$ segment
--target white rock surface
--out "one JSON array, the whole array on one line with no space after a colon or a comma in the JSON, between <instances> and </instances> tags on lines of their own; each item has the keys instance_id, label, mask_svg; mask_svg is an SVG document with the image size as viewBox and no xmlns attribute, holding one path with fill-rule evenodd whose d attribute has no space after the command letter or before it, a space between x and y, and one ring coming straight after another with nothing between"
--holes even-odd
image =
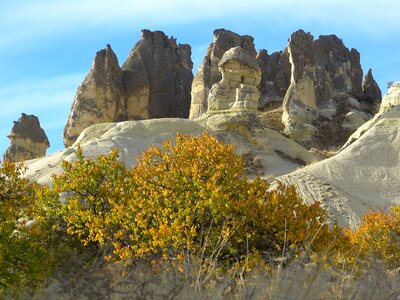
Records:
<instances>
[{"instance_id":1,"label":"white rock surface","mask_svg":"<svg viewBox=\"0 0 400 300\"><path fill-rule=\"evenodd\" d=\"M243 112L233 112L204 116L196 120L178 119L159 119L100 124L92 126L83 131L73 146L64 151L58 152L41 159L26 161L27 171L26 176L42 184L51 184L51 174L62 172L61 164L63 160L72 161L76 159L76 147L80 143L85 157L93 158L99 155L109 153L113 148L117 148L120 154L120 159L129 167L135 164L137 155L139 155L151 145L160 146L164 140L175 137L177 133L188 133L197 135L206 130L214 134L219 138L225 141L236 145L238 154L244 155L248 163L246 173L251 178L258 175L264 178L272 178L292 171L303 166L300 162L309 163L319 161L320 157L274 131L263 127L258 121L255 114Z\"/></svg>"},{"instance_id":2,"label":"white rock surface","mask_svg":"<svg viewBox=\"0 0 400 300\"><path fill-rule=\"evenodd\" d=\"M336 221L341 225L353 227L358 225L363 214L371 209L387 209L393 205L400 205L400 84L395 84L389 91L388 95L384 97L382 109L374 118L366 123L357 130L338 154L328 159L283 176L278 179L286 183L296 185L302 197L308 202L320 201L330 214L332 221Z\"/></svg>"}]
</instances>

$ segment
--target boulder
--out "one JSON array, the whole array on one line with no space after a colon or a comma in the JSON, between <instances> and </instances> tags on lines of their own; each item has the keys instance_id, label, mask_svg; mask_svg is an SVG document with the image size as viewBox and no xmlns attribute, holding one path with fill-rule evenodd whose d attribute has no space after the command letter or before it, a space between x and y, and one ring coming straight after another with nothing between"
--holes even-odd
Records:
<instances>
[{"instance_id":1,"label":"boulder","mask_svg":"<svg viewBox=\"0 0 400 300\"><path fill-rule=\"evenodd\" d=\"M126 119L125 106L125 93L123 83L123 72L119 65L118 60L110 45L107 45L105 49L97 52L88 74L82 83L78 88L63 135L64 139L64 144L68 146L72 145L83 129L95 124L102 123L112 122Z\"/></svg>"},{"instance_id":2,"label":"boulder","mask_svg":"<svg viewBox=\"0 0 400 300\"><path fill-rule=\"evenodd\" d=\"M336 140L331 140L331 146L342 145L351 133L351 131L344 129L342 125L346 115L353 109L369 113L372 105L362 106L359 102L363 100L362 79L362 72L359 53L354 49L349 50L336 35L321 36L316 41L310 33L300 30L292 34L288 44L291 66L291 82L284 99L282 121L285 126L285 133L296 140L301 141L308 141L324 139L328 136L336 136ZM371 104L380 100L371 100Z\"/></svg>"},{"instance_id":3,"label":"boulder","mask_svg":"<svg viewBox=\"0 0 400 300\"><path fill-rule=\"evenodd\" d=\"M18 121L14 121L14 125L8 138L10 139L10 145L4 155L4 160L7 160L17 162L42 157L46 155L46 150L51 146L44 131L40 126L39 119L35 116L22 113L22 114Z\"/></svg>"},{"instance_id":4,"label":"boulder","mask_svg":"<svg viewBox=\"0 0 400 300\"><path fill-rule=\"evenodd\" d=\"M116 56L109 45L105 49L98 52L85 79L78 89L64 132L64 143L66 147L72 145L81 132L86 128L95 124L136 119L179 117L185 118L189 117L191 84L193 77L192 70L191 49L189 45L177 44L173 37L169 38L161 31L152 32L148 30L143 30L141 39L132 49L125 63L120 67Z\"/></svg>"},{"instance_id":5,"label":"boulder","mask_svg":"<svg viewBox=\"0 0 400 300\"><path fill-rule=\"evenodd\" d=\"M258 106L259 94L257 87L261 78L261 71L255 58L248 55L246 51L239 46L237 46L225 52L218 65L222 76L221 81L213 85L208 96L208 114L229 110L239 110L256 111Z\"/></svg>"},{"instance_id":6,"label":"boulder","mask_svg":"<svg viewBox=\"0 0 400 300\"><path fill-rule=\"evenodd\" d=\"M207 52L194 77L192 85L192 99L189 118L194 119L206 113L208 109L208 95L213 84L218 83L222 78L218 65L220 60L226 51L234 47L239 46L245 50L250 57L256 57L256 51L254 45L254 41L253 37L245 35L241 36L233 32L223 29L218 29L214 31L214 39L208 48Z\"/></svg>"}]
</instances>

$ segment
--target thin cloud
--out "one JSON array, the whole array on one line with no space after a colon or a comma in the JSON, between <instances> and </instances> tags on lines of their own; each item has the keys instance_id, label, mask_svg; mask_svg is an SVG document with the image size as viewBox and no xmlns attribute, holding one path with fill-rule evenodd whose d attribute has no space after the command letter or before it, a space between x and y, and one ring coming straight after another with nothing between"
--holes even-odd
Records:
<instances>
[{"instance_id":1,"label":"thin cloud","mask_svg":"<svg viewBox=\"0 0 400 300\"><path fill-rule=\"evenodd\" d=\"M142 1L117 0L111 1L79 0L69 0L47 1L42 0L30 1L13 1L3 5L0 14L1 23L0 28L0 49L18 45L23 47L23 41L31 41L41 37L57 36L61 33L69 33L78 32L85 28L97 28L102 26L113 27L125 25L138 29L144 26L156 26L185 23L210 19L227 18L231 21L235 18L245 18L250 22L255 19L264 20L266 24L272 20L283 22L318 22L322 24L332 24L336 26L352 26L352 30L357 29L372 33L398 31L400 27L400 21L397 15L400 10L400 2L396 0L379 1L375 0L359 1L338 0L334 1L312 1L272 0L268 1L254 0L233 3L226 0L216 1L212 0L194 1L181 0L159 1L152 0Z\"/></svg>"},{"instance_id":2,"label":"thin cloud","mask_svg":"<svg viewBox=\"0 0 400 300\"><path fill-rule=\"evenodd\" d=\"M0 89L0 101L2 105L0 112L0 155L5 151L9 144L7 137L13 124L20 116L22 112L38 116L42 127L48 135L50 142L53 146L51 150L59 150L62 146L62 141L60 132L67 120L69 110L72 104L78 84L84 79L85 74L69 74L71 75L58 76L48 79L39 79L19 82L9 86Z\"/></svg>"},{"instance_id":3,"label":"thin cloud","mask_svg":"<svg viewBox=\"0 0 400 300\"><path fill-rule=\"evenodd\" d=\"M71 75L58 76L53 78L24 81L0 89L0 100L2 104L2 108L0 111L0 117L4 118L6 116L17 113L24 112L31 110L37 111L60 105L67 104L71 105L73 100L74 94L78 85L83 79L85 75L83 74L73 74Z\"/></svg>"}]
</instances>

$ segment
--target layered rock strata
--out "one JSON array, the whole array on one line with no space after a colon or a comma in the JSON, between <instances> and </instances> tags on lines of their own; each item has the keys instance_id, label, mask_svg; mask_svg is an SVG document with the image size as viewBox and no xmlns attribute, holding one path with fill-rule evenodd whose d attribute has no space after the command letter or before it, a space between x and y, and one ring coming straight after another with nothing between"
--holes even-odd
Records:
<instances>
[{"instance_id":1,"label":"layered rock strata","mask_svg":"<svg viewBox=\"0 0 400 300\"><path fill-rule=\"evenodd\" d=\"M50 146L49 141L43 129L41 128L39 120L36 116L22 113L21 117L15 122L8 137L10 140L10 145L4 155L4 160L7 160L17 162L42 157L46 155L46 151Z\"/></svg>"},{"instance_id":2,"label":"layered rock strata","mask_svg":"<svg viewBox=\"0 0 400 300\"><path fill-rule=\"evenodd\" d=\"M256 60L252 57L248 55L244 49L239 46L226 51L218 64L222 77L221 81L213 85L208 96L208 114L217 112L230 110L247 111L256 111L258 106L258 102L260 94L257 88L261 78L261 72Z\"/></svg>"},{"instance_id":3,"label":"layered rock strata","mask_svg":"<svg viewBox=\"0 0 400 300\"><path fill-rule=\"evenodd\" d=\"M189 116L191 85L193 77L192 72L191 49L189 45L177 44L173 37L169 38L161 31L152 32L148 30L143 30L141 38L131 51L125 63L120 67L117 58L110 45L97 53L89 72L85 79L78 89L64 132L64 144L69 147L84 129L91 125L102 123L138 119L177 117L187 118Z\"/></svg>"}]
</instances>

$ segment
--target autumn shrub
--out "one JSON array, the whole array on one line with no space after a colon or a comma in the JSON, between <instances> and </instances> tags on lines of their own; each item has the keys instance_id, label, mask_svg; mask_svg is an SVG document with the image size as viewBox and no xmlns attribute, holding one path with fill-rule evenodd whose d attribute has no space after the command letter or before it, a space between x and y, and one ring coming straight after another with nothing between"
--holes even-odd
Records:
<instances>
[{"instance_id":1,"label":"autumn shrub","mask_svg":"<svg viewBox=\"0 0 400 300\"><path fill-rule=\"evenodd\" d=\"M186 257L198 257L201 263L206 261L229 266L245 261L251 268L250 257L253 265L260 257L297 256L315 252L319 247L326 249L332 242L333 234L325 223L325 213L318 203L308 206L298 196L294 188L281 185L273 191L269 191L269 184L259 179L249 183L244 175L244 160L234 153L234 145L228 145L206 132L199 136L177 135L175 144L170 140L165 141L162 147L151 147L138 158L138 164L129 171L117 160L118 154L103 155L93 160L84 158L78 149L78 162L63 162L64 174L55 176L53 190L64 202L57 211L65 224L67 233L75 237L85 246L93 245L108 250L102 252L115 260L124 260L151 257L160 257L181 261Z\"/></svg>"},{"instance_id":2,"label":"autumn shrub","mask_svg":"<svg viewBox=\"0 0 400 300\"><path fill-rule=\"evenodd\" d=\"M389 268L400 268L400 206L393 206L388 213L385 213L380 210L376 211L371 211L365 214L359 227L355 230L345 229L355 251L352 254L354 259L364 259L371 260L380 259Z\"/></svg>"},{"instance_id":3,"label":"autumn shrub","mask_svg":"<svg viewBox=\"0 0 400 300\"><path fill-rule=\"evenodd\" d=\"M48 251L46 239L38 228L34 219L30 218L35 205L36 197L36 193L41 187L21 177L24 169L21 165L8 161L3 161L0 165L0 297L6 294L9 296L16 292L23 286L25 291L31 291L41 284L49 272L51 265L51 260L48 259Z\"/></svg>"},{"instance_id":4,"label":"autumn shrub","mask_svg":"<svg viewBox=\"0 0 400 300\"><path fill-rule=\"evenodd\" d=\"M130 188L129 183L129 172L123 163L117 161L118 155L117 151L113 150L110 154L100 156L93 160L84 158L81 150L79 147L76 152L77 158L76 162L72 162L63 161L62 166L65 173L53 176L53 185L49 197L51 204L51 215L59 216L59 223L54 225L60 232L64 228L66 233L77 238L85 248L95 248L101 252L105 250L104 247L109 239L117 230L117 225L113 217L113 213L120 203L127 204L126 199L129 197L128 192Z\"/></svg>"}]
</instances>

